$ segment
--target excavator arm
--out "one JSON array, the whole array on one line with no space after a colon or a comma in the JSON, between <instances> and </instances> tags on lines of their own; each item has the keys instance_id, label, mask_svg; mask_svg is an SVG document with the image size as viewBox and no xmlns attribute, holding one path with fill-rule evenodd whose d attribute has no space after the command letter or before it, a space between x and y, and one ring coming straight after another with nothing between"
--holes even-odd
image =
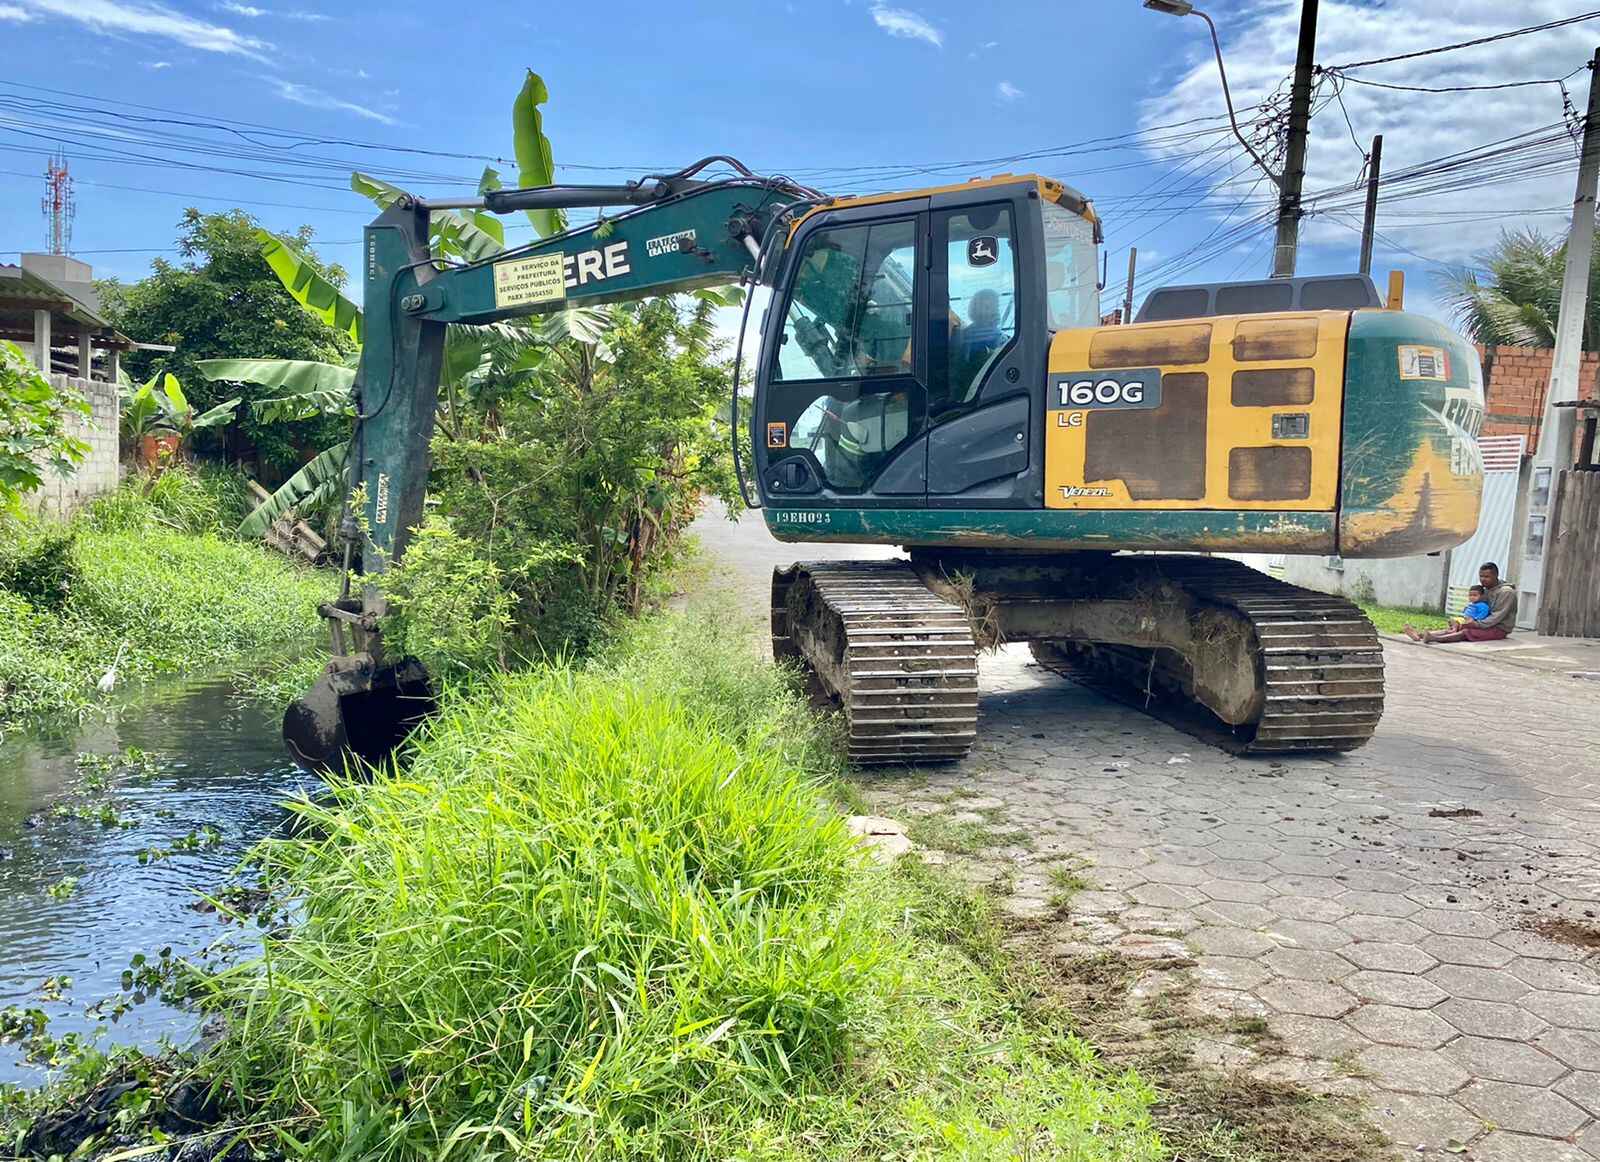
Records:
<instances>
[{"instance_id":1,"label":"excavator arm","mask_svg":"<svg viewBox=\"0 0 1600 1162\"><path fill-rule=\"evenodd\" d=\"M347 545L359 545L363 583L352 591L348 570L344 596L320 609L332 628L334 656L319 682L285 712L284 739L297 761L310 770L336 769L351 755L378 763L435 707L429 678L415 660L386 658L379 628L384 598L369 578L402 559L409 535L421 520L447 326L474 325L761 278L764 244L821 195L784 180L757 177L731 158L708 158L685 170L619 186L560 186L489 191L479 198L444 202L402 197L365 229L362 262L366 307L364 344L354 392L357 414L350 461L351 502L343 530ZM443 264L430 250L430 215L436 210L470 208L505 214L526 210L626 207L619 215L466 265ZM714 164L726 165L737 176L712 180L697 176Z\"/></svg>"}]
</instances>

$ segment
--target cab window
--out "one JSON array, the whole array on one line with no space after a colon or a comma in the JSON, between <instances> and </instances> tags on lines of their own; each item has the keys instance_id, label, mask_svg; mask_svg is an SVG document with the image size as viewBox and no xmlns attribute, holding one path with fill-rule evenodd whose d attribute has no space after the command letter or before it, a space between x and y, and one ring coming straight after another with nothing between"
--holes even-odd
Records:
<instances>
[{"instance_id":1,"label":"cab window","mask_svg":"<svg viewBox=\"0 0 1600 1162\"><path fill-rule=\"evenodd\" d=\"M798 264L772 380L787 382L815 379L848 379L911 374L915 263L915 220L908 220L824 229L810 236Z\"/></svg>"},{"instance_id":2,"label":"cab window","mask_svg":"<svg viewBox=\"0 0 1600 1162\"><path fill-rule=\"evenodd\" d=\"M1017 325L1017 275L1010 208L998 204L947 214L945 223L948 296L941 368L936 368L934 382L941 387L934 405L939 409L964 406L976 397L988 369L1015 337Z\"/></svg>"},{"instance_id":3,"label":"cab window","mask_svg":"<svg viewBox=\"0 0 1600 1162\"><path fill-rule=\"evenodd\" d=\"M1099 321L1099 297L1094 234L1094 227L1088 220L1056 203L1045 201L1041 204L1045 255L1045 267L1050 330L1059 330L1096 326Z\"/></svg>"}]
</instances>

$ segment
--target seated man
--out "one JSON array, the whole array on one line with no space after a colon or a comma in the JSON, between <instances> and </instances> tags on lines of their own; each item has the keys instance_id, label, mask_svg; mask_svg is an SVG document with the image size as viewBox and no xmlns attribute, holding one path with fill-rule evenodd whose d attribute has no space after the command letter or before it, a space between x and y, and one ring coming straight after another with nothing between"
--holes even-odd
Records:
<instances>
[{"instance_id":1,"label":"seated man","mask_svg":"<svg viewBox=\"0 0 1600 1162\"><path fill-rule=\"evenodd\" d=\"M999 296L993 289L982 289L973 294L969 304L969 323L959 332L963 359L970 361L982 359L1003 342L1000 325Z\"/></svg>"},{"instance_id":2,"label":"seated man","mask_svg":"<svg viewBox=\"0 0 1600 1162\"><path fill-rule=\"evenodd\" d=\"M1425 644L1465 641L1480 642L1505 639L1514 627L1517 604L1516 592L1511 586L1500 581L1497 563L1487 562L1480 567L1479 574L1483 600L1488 606L1487 614L1478 618L1471 615L1477 612L1470 604L1461 618L1449 630L1420 632L1408 624L1403 627L1405 634L1414 642Z\"/></svg>"}]
</instances>

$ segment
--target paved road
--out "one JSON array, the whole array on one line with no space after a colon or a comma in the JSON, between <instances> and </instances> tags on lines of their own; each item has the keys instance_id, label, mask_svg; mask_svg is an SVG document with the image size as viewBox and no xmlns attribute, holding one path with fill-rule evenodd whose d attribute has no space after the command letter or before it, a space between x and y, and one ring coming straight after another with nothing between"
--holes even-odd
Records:
<instances>
[{"instance_id":1,"label":"paved road","mask_svg":"<svg viewBox=\"0 0 1600 1162\"><path fill-rule=\"evenodd\" d=\"M1083 856L1097 889L1074 898L1075 932L1084 942L1133 950L1161 937L1184 941L1197 962L1195 1000L1216 1011L1262 1015L1299 1058L1243 1067L1364 1095L1375 1122L1399 1144L1434 1152L1462 1142L1479 1162L1572 1162L1600 1158L1600 948L1583 942L1600 930L1600 726L1594 683L1411 646L1387 645L1388 710L1371 744L1347 757L1274 760L1232 757L1037 668L1018 646L984 658L979 742L969 759L952 767L868 774L862 782L877 811L900 817L951 809L952 792L976 788L1005 804L1010 824L1028 829L1040 850ZM734 525L717 513L696 526L720 582L764 608L771 567L797 559L884 554L876 550L777 544L755 517ZM1040 877L1023 875L1011 907L1043 909L1051 887Z\"/></svg>"}]
</instances>

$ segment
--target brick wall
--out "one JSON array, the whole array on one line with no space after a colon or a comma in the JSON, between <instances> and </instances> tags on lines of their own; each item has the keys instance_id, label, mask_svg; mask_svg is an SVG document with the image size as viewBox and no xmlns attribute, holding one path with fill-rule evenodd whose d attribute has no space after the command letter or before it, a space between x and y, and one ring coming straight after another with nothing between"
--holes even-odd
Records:
<instances>
[{"instance_id":1,"label":"brick wall","mask_svg":"<svg viewBox=\"0 0 1600 1162\"><path fill-rule=\"evenodd\" d=\"M62 477L51 471L44 472L44 484L31 498L38 510L65 518L95 495L115 489L120 479L118 432L119 422L119 398L116 384L52 374L51 381L58 387L71 385L84 394L91 404L92 414L88 420L68 421L76 426L75 434L89 443L91 449L85 459L70 476Z\"/></svg>"},{"instance_id":2,"label":"brick wall","mask_svg":"<svg viewBox=\"0 0 1600 1162\"><path fill-rule=\"evenodd\" d=\"M1483 432L1488 435L1525 434L1528 438L1527 451L1531 455L1535 450L1551 372L1553 348L1499 346L1486 348L1480 345L1477 349L1483 362L1486 400L1486 411ZM1595 397L1600 376L1600 353L1584 353L1579 378L1584 398Z\"/></svg>"}]
</instances>

